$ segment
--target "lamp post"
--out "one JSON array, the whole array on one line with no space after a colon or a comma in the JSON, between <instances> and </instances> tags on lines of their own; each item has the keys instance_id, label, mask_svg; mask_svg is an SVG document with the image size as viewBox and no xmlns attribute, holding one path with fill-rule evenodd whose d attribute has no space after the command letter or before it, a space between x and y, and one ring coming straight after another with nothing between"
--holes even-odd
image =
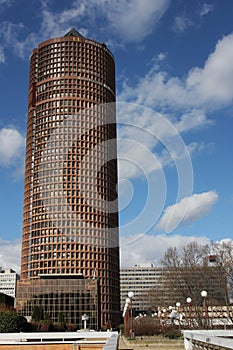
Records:
<instances>
[{"instance_id":1,"label":"lamp post","mask_svg":"<svg viewBox=\"0 0 233 350\"><path fill-rule=\"evenodd\" d=\"M180 320L181 322L180 313L180 306L181 306L180 302L177 302L176 305L177 311L178 315L177 313L178 318L179 328L181 325Z\"/></svg>"},{"instance_id":2,"label":"lamp post","mask_svg":"<svg viewBox=\"0 0 233 350\"><path fill-rule=\"evenodd\" d=\"M128 296L127 300L129 297L130 304L129 302L130 308L130 339L134 339L133 328L133 315L132 300L134 296L134 294L131 290L129 293L128 291Z\"/></svg>"},{"instance_id":3,"label":"lamp post","mask_svg":"<svg viewBox=\"0 0 233 350\"><path fill-rule=\"evenodd\" d=\"M161 313L162 315L161 309L162 308L158 307L157 312L158 317L160 321L160 325L161 323Z\"/></svg>"},{"instance_id":4,"label":"lamp post","mask_svg":"<svg viewBox=\"0 0 233 350\"><path fill-rule=\"evenodd\" d=\"M167 325L167 310L165 307L162 311L164 316L161 317L164 317L163 326L166 327Z\"/></svg>"},{"instance_id":5,"label":"lamp post","mask_svg":"<svg viewBox=\"0 0 233 350\"><path fill-rule=\"evenodd\" d=\"M124 321L124 332L126 336L129 336L129 324L128 326L129 318L129 309L130 299L128 298L127 297L123 311L123 316L122 314Z\"/></svg>"},{"instance_id":6,"label":"lamp post","mask_svg":"<svg viewBox=\"0 0 233 350\"><path fill-rule=\"evenodd\" d=\"M188 313L189 317L188 315L189 319L189 323L190 329L192 328L191 315L191 305L192 299L189 297L187 297L186 301L188 305Z\"/></svg>"},{"instance_id":7,"label":"lamp post","mask_svg":"<svg viewBox=\"0 0 233 350\"><path fill-rule=\"evenodd\" d=\"M201 295L203 299L204 316L205 323L204 321L205 330L206 329L208 329L208 319L207 304L206 300L207 296L207 291L203 290L201 293Z\"/></svg>"},{"instance_id":8,"label":"lamp post","mask_svg":"<svg viewBox=\"0 0 233 350\"><path fill-rule=\"evenodd\" d=\"M169 316L171 320L172 324L174 324L174 318L175 320L174 313L173 306L170 305L168 308L169 312Z\"/></svg>"}]
</instances>

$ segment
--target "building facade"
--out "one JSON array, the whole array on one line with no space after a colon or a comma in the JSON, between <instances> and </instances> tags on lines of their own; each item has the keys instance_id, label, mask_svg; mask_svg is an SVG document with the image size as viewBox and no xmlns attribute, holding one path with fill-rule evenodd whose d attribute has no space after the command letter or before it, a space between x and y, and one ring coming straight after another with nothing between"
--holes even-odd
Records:
<instances>
[{"instance_id":1,"label":"building facade","mask_svg":"<svg viewBox=\"0 0 233 350\"><path fill-rule=\"evenodd\" d=\"M84 37L74 29L64 36L48 40L40 44L32 53L30 61L25 177L21 271L21 281L34 280L47 275L79 274L88 279L97 278L100 285L101 325L111 322L115 324L119 323L119 253L118 230L118 206L116 190L117 176L116 125L115 96L115 65L113 56L105 45Z\"/></svg>"},{"instance_id":2,"label":"building facade","mask_svg":"<svg viewBox=\"0 0 233 350\"><path fill-rule=\"evenodd\" d=\"M80 329L84 328L83 316L88 314L87 327L94 330L100 328L100 314L99 291L99 283L98 279L85 279L78 276L64 275L59 278L55 273L54 277L50 275L46 276L46 275L39 279L22 281L18 290L17 297L17 309L19 314L28 316L29 321L33 320L33 314L38 307L44 315L49 315L49 319L53 322L57 323L63 321L76 325Z\"/></svg>"},{"instance_id":3,"label":"building facade","mask_svg":"<svg viewBox=\"0 0 233 350\"><path fill-rule=\"evenodd\" d=\"M14 270L10 269L2 269L2 267L0 267L0 293L2 293L11 297L14 298L16 297L16 285L17 281L19 278L19 276Z\"/></svg>"},{"instance_id":4,"label":"building facade","mask_svg":"<svg viewBox=\"0 0 233 350\"><path fill-rule=\"evenodd\" d=\"M142 266L138 265L133 267L127 267L121 268L120 273L120 282L121 304L121 309L123 309L125 304L126 299L128 296L128 292L131 291L134 293L133 304L133 308L138 311L149 310L152 306L152 302L150 296L151 291L157 288L161 288L161 284L159 282L163 272L161 268L156 268L151 264Z\"/></svg>"},{"instance_id":5,"label":"building facade","mask_svg":"<svg viewBox=\"0 0 233 350\"><path fill-rule=\"evenodd\" d=\"M122 311L129 291L134 292L133 307L136 312L156 311L162 308L167 308L174 305L178 302L183 306L187 304L186 301L187 297L191 297L193 305L200 305L201 299L200 293L203 289L208 291L208 301L209 305L226 305L226 301L224 297L225 291L227 287L226 279L219 277L219 270L212 266L203 267L197 266L190 268L184 268L180 267L176 268L156 267L151 264L150 265L138 266L121 268L120 273L121 307Z\"/></svg>"}]
</instances>

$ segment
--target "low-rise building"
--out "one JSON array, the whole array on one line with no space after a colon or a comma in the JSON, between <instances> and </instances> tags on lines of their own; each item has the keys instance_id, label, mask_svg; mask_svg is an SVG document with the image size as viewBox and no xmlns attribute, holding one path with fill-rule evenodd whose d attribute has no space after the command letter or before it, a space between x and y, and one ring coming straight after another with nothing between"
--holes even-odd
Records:
<instances>
[{"instance_id":1,"label":"low-rise building","mask_svg":"<svg viewBox=\"0 0 233 350\"><path fill-rule=\"evenodd\" d=\"M19 275L13 270L9 268L5 269L4 270L1 266L0 269L0 293L1 293L5 294L14 298L16 297L16 288L17 280L19 279Z\"/></svg>"},{"instance_id":2,"label":"low-rise building","mask_svg":"<svg viewBox=\"0 0 233 350\"><path fill-rule=\"evenodd\" d=\"M226 280L214 266L179 267L178 268L170 267L156 267L152 264L148 265L137 265L133 267L125 267L120 270L121 310L123 310L127 296L129 291L132 291L134 295L133 300L133 308L136 313L150 310L151 312L158 310L159 307L165 308L174 305L178 302L185 305L187 297L191 297L193 304L200 305L201 301L201 295L200 293L203 289L208 291L208 302L212 305L225 305L226 301L223 296L228 294L226 291L227 287Z\"/></svg>"}]
</instances>

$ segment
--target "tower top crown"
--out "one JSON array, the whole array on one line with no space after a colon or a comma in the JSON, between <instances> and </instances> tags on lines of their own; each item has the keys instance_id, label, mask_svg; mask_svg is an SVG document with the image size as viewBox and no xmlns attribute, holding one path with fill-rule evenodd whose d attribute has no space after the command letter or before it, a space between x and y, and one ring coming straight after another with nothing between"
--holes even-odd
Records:
<instances>
[{"instance_id":1,"label":"tower top crown","mask_svg":"<svg viewBox=\"0 0 233 350\"><path fill-rule=\"evenodd\" d=\"M75 28L72 28L68 33L63 36L67 37L65 36L71 36L84 38L84 36L78 32Z\"/></svg>"}]
</instances>

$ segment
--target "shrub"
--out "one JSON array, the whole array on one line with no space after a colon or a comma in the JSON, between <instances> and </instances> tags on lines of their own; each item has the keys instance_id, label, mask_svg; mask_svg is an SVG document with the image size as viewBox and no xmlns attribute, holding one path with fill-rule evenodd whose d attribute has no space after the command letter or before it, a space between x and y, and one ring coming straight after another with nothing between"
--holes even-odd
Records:
<instances>
[{"instance_id":1,"label":"shrub","mask_svg":"<svg viewBox=\"0 0 233 350\"><path fill-rule=\"evenodd\" d=\"M164 333L164 336L170 339L177 339L181 337L181 334L180 329L172 327L167 329L166 329Z\"/></svg>"},{"instance_id":2,"label":"shrub","mask_svg":"<svg viewBox=\"0 0 233 350\"><path fill-rule=\"evenodd\" d=\"M21 316L19 316L16 312L12 311L0 311L0 333L12 333L19 332L23 330L27 322L25 318Z\"/></svg>"},{"instance_id":3,"label":"shrub","mask_svg":"<svg viewBox=\"0 0 233 350\"><path fill-rule=\"evenodd\" d=\"M143 317L135 320L134 319L133 326L135 331L135 335L138 336L155 336L162 335L166 337L171 339L175 339L181 337L181 333L179 327L175 325L161 324L159 319L155 318L147 317Z\"/></svg>"},{"instance_id":4,"label":"shrub","mask_svg":"<svg viewBox=\"0 0 233 350\"><path fill-rule=\"evenodd\" d=\"M145 335L147 336L160 335L162 332L162 327L157 319L155 319L147 317L143 317L136 320L134 320L134 324L133 325L135 332L136 336L141 336Z\"/></svg>"}]
</instances>

